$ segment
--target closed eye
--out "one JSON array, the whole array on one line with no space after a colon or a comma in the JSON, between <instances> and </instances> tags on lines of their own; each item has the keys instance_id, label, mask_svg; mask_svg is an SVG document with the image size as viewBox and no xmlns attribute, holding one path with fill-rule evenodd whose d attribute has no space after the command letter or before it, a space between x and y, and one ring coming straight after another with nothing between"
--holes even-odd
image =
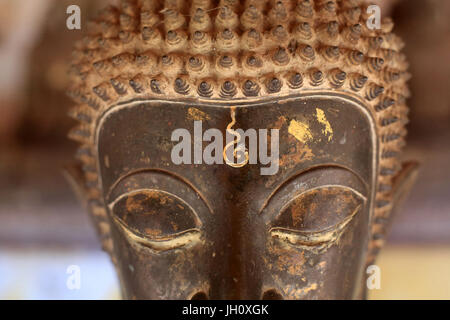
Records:
<instances>
[{"instance_id":1,"label":"closed eye","mask_svg":"<svg viewBox=\"0 0 450 320\"><path fill-rule=\"evenodd\" d=\"M346 227L365 204L365 198L354 190L341 186L324 186L311 189L297 196L281 209L280 213L273 223L269 231L271 236L294 246L305 247L323 247L336 241L344 231Z\"/></svg>"},{"instance_id":2,"label":"closed eye","mask_svg":"<svg viewBox=\"0 0 450 320\"><path fill-rule=\"evenodd\" d=\"M109 206L115 223L128 239L133 242L158 252L165 251L178 248L183 247L200 240L201 233L199 228L200 224L192 208L178 196L164 191L152 189L142 189L121 196Z\"/></svg>"},{"instance_id":3,"label":"closed eye","mask_svg":"<svg viewBox=\"0 0 450 320\"><path fill-rule=\"evenodd\" d=\"M361 205L359 205L352 214L336 225L320 231L310 232L312 231L306 232L279 227L275 227L270 230L270 233L272 237L282 240L294 246L300 247L307 246L323 246L329 243L337 240L343 232L348 224L361 208Z\"/></svg>"},{"instance_id":4,"label":"closed eye","mask_svg":"<svg viewBox=\"0 0 450 320\"><path fill-rule=\"evenodd\" d=\"M148 248L154 251L159 252L171 250L183 247L195 242L200 241L201 234L199 229L191 229L181 232L177 234L173 234L169 236L161 237L152 239L145 236L132 231L118 218L114 218L115 223L117 224L128 238L136 243Z\"/></svg>"}]
</instances>

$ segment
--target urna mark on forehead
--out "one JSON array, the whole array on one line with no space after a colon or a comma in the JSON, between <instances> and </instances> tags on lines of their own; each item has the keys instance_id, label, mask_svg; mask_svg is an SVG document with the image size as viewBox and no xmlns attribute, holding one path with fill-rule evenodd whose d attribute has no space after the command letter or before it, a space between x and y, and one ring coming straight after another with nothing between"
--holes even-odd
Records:
<instances>
[{"instance_id":1,"label":"urna mark on forehead","mask_svg":"<svg viewBox=\"0 0 450 320\"><path fill-rule=\"evenodd\" d=\"M257 177L269 184L275 185L292 176L313 167L332 165L346 168L354 173L368 186L373 185L376 168L377 141L375 128L372 117L364 105L352 100L335 95L312 95L308 96L289 97L284 99L242 104L222 104L170 101L137 101L113 107L98 121L96 140L98 147L98 162L104 194L119 180L132 173L152 169L171 172L195 184L201 172L204 179L214 178L213 170L218 165L174 165L171 159L171 150L178 143L171 141L172 131L181 128L187 129L191 134L194 142L194 121L202 121L203 132L209 129L216 128L225 135L227 125L231 122L230 112L231 106L236 106L236 125L232 128L245 130L250 129L279 129L279 171L275 176ZM229 168L225 163L223 170L250 170L260 165L251 165L238 169ZM202 142L204 147L210 142Z\"/></svg>"}]
</instances>

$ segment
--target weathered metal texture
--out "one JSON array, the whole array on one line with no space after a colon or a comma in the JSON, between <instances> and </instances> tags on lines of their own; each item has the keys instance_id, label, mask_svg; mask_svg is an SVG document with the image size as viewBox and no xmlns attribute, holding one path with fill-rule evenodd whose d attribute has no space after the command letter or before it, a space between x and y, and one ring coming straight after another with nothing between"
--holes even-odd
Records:
<instances>
[{"instance_id":1,"label":"weathered metal texture","mask_svg":"<svg viewBox=\"0 0 450 320\"><path fill-rule=\"evenodd\" d=\"M380 30L369 30L365 24L367 18L362 1L221 1L215 9L206 1L123 1L121 7L107 9L93 25L89 36L77 46L72 71L74 76L71 94L79 104L70 114L81 122L69 135L81 143L78 155L84 170L82 189L103 241L118 270L126 298L177 299L202 298L273 298L292 299L365 297L363 275L366 264L372 263L382 243L395 201L410 181L412 166L402 170L397 156L404 144L408 74L401 41L391 33L392 23L387 19ZM170 138L173 130L184 127L192 132L194 120L202 120L203 129L216 128L224 134L231 128L280 129L280 152L279 171L274 175L262 176L259 165L248 164L238 168L227 165L175 165L169 156L174 145Z\"/></svg>"}]
</instances>

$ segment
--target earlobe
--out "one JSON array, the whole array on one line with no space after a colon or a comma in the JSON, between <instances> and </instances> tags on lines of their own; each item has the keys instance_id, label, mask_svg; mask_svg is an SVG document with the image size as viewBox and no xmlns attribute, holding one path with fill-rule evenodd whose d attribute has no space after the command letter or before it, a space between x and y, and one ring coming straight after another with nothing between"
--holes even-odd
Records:
<instances>
[{"instance_id":1,"label":"earlobe","mask_svg":"<svg viewBox=\"0 0 450 320\"><path fill-rule=\"evenodd\" d=\"M63 174L71 186L80 202L89 213L95 224L98 233L102 242L103 249L110 254L113 262L116 263L116 259L113 252L113 245L110 233L110 227L106 211L103 205L95 205L88 201L89 197L85 184L84 172L80 163L74 162L64 167Z\"/></svg>"},{"instance_id":2,"label":"earlobe","mask_svg":"<svg viewBox=\"0 0 450 320\"><path fill-rule=\"evenodd\" d=\"M402 168L393 180L393 183L389 198L391 203L391 207L389 211L382 215L376 218L372 227L372 240L369 246L369 252L367 260L367 264L370 265L374 263L378 254L384 243L394 217L401 208L404 201L408 195L416 180L418 173L419 163L411 161L402 164Z\"/></svg>"}]
</instances>

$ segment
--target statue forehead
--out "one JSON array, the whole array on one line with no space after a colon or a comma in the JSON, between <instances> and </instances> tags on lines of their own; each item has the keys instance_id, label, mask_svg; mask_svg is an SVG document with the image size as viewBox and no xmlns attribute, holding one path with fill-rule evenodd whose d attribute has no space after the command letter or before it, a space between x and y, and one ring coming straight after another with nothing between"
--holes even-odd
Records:
<instances>
[{"instance_id":1,"label":"statue forehead","mask_svg":"<svg viewBox=\"0 0 450 320\"><path fill-rule=\"evenodd\" d=\"M232 129L252 130L267 129L270 137L270 129L279 129L279 172L274 176L256 177L256 172L252 177L263 181L265 186L276 185L296 174L314 167L327 166L337 166L346 168L354 173L368 186L373 185L377 159L377 146L376 131L372 117L365 106L355 101L335 95L311 95L247 103L206 103L187 101L169 101L151 100L135 101L113 107L100 118L97 127L96 139L98 150L98 164L105 194L118 181L130 174L149 169L171 172L187 180L200 189L205 180L217 179L217 165L175 165L171 158L171 150L179 141L171 141L172 132L177 129L187 129L191 134L191 140L194 145L194 121L201 121L203 134L207 129L218 129L225 137L226 128L231 122L230 110L235 107L237 120ZM249 165L240 169L233 169L222 163L221 170L246 170L252 173L258 165ZM203 142L203 148L210 142Z\"/></svg>"}]
</instances>

